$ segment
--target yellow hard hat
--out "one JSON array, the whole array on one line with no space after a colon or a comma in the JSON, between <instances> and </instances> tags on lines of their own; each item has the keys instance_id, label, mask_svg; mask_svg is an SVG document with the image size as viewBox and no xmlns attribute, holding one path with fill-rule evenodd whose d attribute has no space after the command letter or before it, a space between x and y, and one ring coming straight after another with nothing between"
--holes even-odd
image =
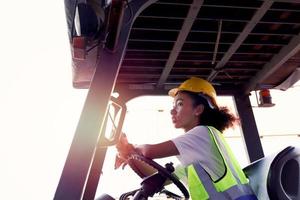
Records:
<instances>
[{"instance_id":1,"label":"yellow hard hat","mask_svg":"<svg viewBox=\"0 0 300 200\"><path fill-rule=\"evenodd\" d=\"M211 83L201 78L195 77L191 77L191 78L183 82L178 88L174 88L169 91L168 94L173 97L175 97L178 92L181 91L188 91L196 93L203 94L205 99L207 100L211 107L218 107L216 100L217 95L215 90Z\"/></svg>"}]
</instances>

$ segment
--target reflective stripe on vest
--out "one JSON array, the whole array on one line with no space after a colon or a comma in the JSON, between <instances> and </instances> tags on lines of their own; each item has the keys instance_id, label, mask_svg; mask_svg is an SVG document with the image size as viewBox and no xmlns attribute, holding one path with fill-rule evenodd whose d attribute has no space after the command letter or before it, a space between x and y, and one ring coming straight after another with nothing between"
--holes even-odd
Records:
<instances>
[{"instance_id":1,"label":"reflective stripe on vest","mask_svg":"<svg viewBox=\"0 0 300 200\"><path fill-rule=\"evenodd\" d=\"M248 180L244 174L230 149L224 139L220 132L216 129L212 127L208 127L210 138L211 136L211 141L215 144L224 160L225 174L218 180L214 182L211 177L213 177L213 174L209 174L201 165L200 163L195 163L187 167L188 175L188 183L191 196L193 200L214 199L221 200L232 199L236 199L242 196L247 195L252 195L253 192L248 183Z\"/></svg>"},{"instance_id":2,"label":"reflective stripe on vest","mask_svg":"<svg viewBox=\"0 0 300 200\"><path fill-rule=\"evenodd\" d=\"M225 190L221 190L216 183L213 182L210 177L207 173L201 166L200 164L193 164L188 167L189 185L189 187L192 199L195 200L211 199L214 200L232 200L247 195L252 195L253 191L252 190L248 184L238 184L234 179L235 184ZM193 179L193 178L197 178L197 182ZM228 176L226 173L225 177ZM201 180L198 178L201 177ZM219 180L222 181L223 179Z\"/></svg>"}]
</instances>

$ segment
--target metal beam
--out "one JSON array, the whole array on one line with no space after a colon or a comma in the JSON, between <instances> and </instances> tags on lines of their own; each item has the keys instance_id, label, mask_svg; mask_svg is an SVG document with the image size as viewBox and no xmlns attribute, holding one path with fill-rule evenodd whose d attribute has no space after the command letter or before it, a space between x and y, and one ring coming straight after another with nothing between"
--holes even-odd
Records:
<instances>
[{"instance_id":1,"label":"metal beam","mask_svg":"<svg viewBox=\"0 0 300 200\"><path fill-rule=\"evenodd\" d=\"M203 3L203 0L194 0L189 9L187 17L185 19L181 30L171 52L167 61L164 69L157 84L157 88L161 88L167 79L168 76L175 63L180 51L181 50L186 39L189 33L201 7Z\"/></svg>"},{"instance_id":2,"label":"metal beam","mask_svg":"<svg viewBox=\"0 0 300 200\"><path fill-rule=\"evenodd\" d=\"M217 38L216 42L212 41L185 41L186 44L214 44L215 46L220 44L223 45L229 45L232 43L228 42L219 42ZM172 43L175 41L170 40L166 40L152 39L130 39L129 42L154 42L159 43ZM257 43L253 42L249 43L245 43L243 44L244 46L248 45L255 45L272 46L284 46L285 44L281 42L281 43L276 42L272 43L268 42L270 43L256 42ZM268 34L269 36L274 35L279 36L277 35L283 36L283 33L282 35L278 34ZM292 35L288 35L291 36L295 36L296 34ZM217 34L219 35L219 31ZM215 49L214 52L215 54ZM261 35L263 35L262 33Z\"/></svg>"},{"instance_id":3,"label":"metal beam","mask_svg":"<svg viewBox=\"0 0 300 200\"><path fill-rule=\"evenodd\" d=\"M107 104L114 87L119 68L119 63L121 63L121 58L124 51L120 50L114 54L112 54L104 50L101 50L101 57L98 63L95 74L92 80L86 100L78 124L65 164L54 198L55 200L74 199L81 199L86 186L86 182L88 177L98 141L100 131L103 125L104 118L107 111Z\"/></svg>"},{"instance_id":4,"label":"metal beam","mask_svg":"<svg viewBox=\"0 0 300 200\"><path fill-rule=\"evenodd\" d=\"M118 82L116 86L116 91L122 96L122 100L126 102L133 98L140 96L147 95L166 95L170 89L171 89L180 84L180 82L176 83L172 83L166 84L164 88L157 88L155 87L155 83L151 84L150 83L144 84L143 83L137 84L133 84L127 83L123 84ZM217 92L217 94L221 96L228 95L232 96L236 91L238 89L235 87L226 87L219 88L217 85L215 88Z\"/></svg>"},{"instance_id":5,"label":"metal beam","mask_svg":"<svg viewBox=\"0 0 300 200\"><path fill-rule=\"evenodd\" d=\"M104 118L107 111L107 104L114 87L119 68L119 64L123 53L120 49L116 54L112 54L104 50L101 50L101 58L100 58L93 78L89 90L78 124L65 164L54 198L55 200L74 199L78 200L82 198L83 193L85 189L87 179L89 174L97 143L98 143L99 133L103 125Z\"/></svg>"},{"instance_id":6,"label":"metal beam","mask_svg":"<svg viewBox=\"0 0 300 200\"><path fill-rule=\"evenodd\" d=\"M245 94L246 94L255 89L258 85L258 84L271 75L284 63L290 58L297 53L300 49L300 32L298 35L293 38L292 39L287 46L283 47L278 54L271 59L271 61L266 64L263 68L255 77L251 79L249 83L245 88Z\"/></svg>"},{"instance_id":7,"label":"metal beam","mask_svg":"<svg viewBox=\"0 0 300 200\"><path fill-rule=\"evenodd\" d=\"M275 2L288 3L300 3L300 0L272 0ZM267 1L269 0L264 0Z\"/></svg>"},{"instance_id":8,"label":"metal beam","mask_svg":"<svg viewBox=\"0 0 300 200\"><path fill-rule=\"evenodd\" d=\"M95 197L99 181L100 178L102 173L102 169L103 165L104 164L103 159L105 156L107 149L106 147L98 147L96 150L92 165L91 164L91 169L87 181L83 197L82 199L87 200L91 200L95 199Z\"/></svg>"},{"instance_id":9,"label":"metal beam","mask_svg":"<svg viewBox=\"0 0 300 200\"><path fill-rule=\"evenodd\" d=\"M222 28L222 21L221 19L218 23L218 31L216 40L215 45L213 56L212 63L213 66L215 64L217 56L219 44L220 44L220 39Z\"/></svg>"},{"instance_id":10,"label":"metal beam","mask_svg":"<svg viewBox=\"0 0 300 200\"><path fill-rule=\"evenodd\" d=\"M139 16L139 18L144 18L161 19L167 19L182 20L185 18L183 17L178 17L160 16L156 16L152 15L154 16ZM287 22L269 21L260 21L259 23L278 24L284 24L295 25L299 25L299 23L295 22ZM222 21L225 22L243 22L247 23L249 21L247 20L240 19L226 18L222 18ZM212 21L216 21L216 18L210 18L200 17L196 19L199 20L203 20ZM274 9L269 9L272 10L276 10ZM287 10L285 11L289 11L291 10ZM292 11L295 12L297 11Z\"/></svg>"},{"instance_id":11,"label":"metal beam","mask_svg":"<svg viewBox=\"0 0 300 200\"><path fill-rule=\"evenodd\" d=\"M180 29L176 29L158 28L154 28L144 27L146 28L138 27L133 27L132 30L137 31L148 31L167 32L178 32L179 30ZM277 33L271 32L273 33L263 32L251 32L251 35L262 35L287 36L294 36L297 34L289 33ZM219 33L213 30L202 30L198 29L200 30L191 30L190 33L213 33L211 34ZM222 31L223 34L234 34L236 35L240 33L239 31ZM135 39L130 39L130 41L151 41L153 40ZM277 24L281 24L278 22L269 22L267 23ZM167 42L167 40L162 40L165 42ZM159 40L155 40L153 41L157 41ZM295 25L297 25L296 23ZM169 39L168 41L170 41ZM189 42L191 42L190 40Z\"/></svg>"},{"instance_id":12,"label":"metal beam","mask_svg":"<svg viewBox=\"0 0 300 200\"><path fill-rule=\"evenodd\" d=\"M156 0L134 0L130 2L131 10L127 9L125 11L125 19L122 24L122 28L116 50L115 52L110 52L103 48L98 50L100 51L96 70L90 86L88 94L75 133L62 173L60 180L58 184L54 198L56 200L78 200L82 199L86 188L88 177L91 172L91 167L95 154L98 140L101 136L100 133L103 126L106 113L111 94L114 89L117 77L125 51L130 31L130 28L134 20L139 13L155 1ZM105 157L105 151L103 157L99 162L103 162ZM130 25L128 22L130 19Z\"/></svg>"},{"instance_id":13,"label":"metal beam","mask_svg":"<svg viewBox=\"0 0 300 200\"><path fill-rule=\"evenodd\" d=\"M241 120L241 126L243 134L243 137L247 151L248 155L249 161L252 162L261 158L264 157L264 154L259 135L251 105L250 100L248 95L245 95L241 93L237 94L235 94L234 97L238 114Z\"/></svg>"},{"instance_id":14,"label":"metal beam","mask_svg":"<svg viewBox=\"0 0 300 200\"><path fill-rule=\"evenodd\" d=\"M170 51L168 50L149 49L129 49L129 48L125 51L130 52L143 52L141 53L147 52L162 53L167 53ZM236 54L253 55L274 55L274 53L260 52L236 52ZM181 53L193 53L206 54L210 54L214 52L212 51L206 51L190 50L182 50ZM219 51L219 54L224 54L227 52L223 51Z\"/></svg>"},{"instance_id":15,"label":"metal beam","mask_svg":"<svg viewBox=\"0 0 300 200\"><path fill-rule=\"evenodd\" d=\"M125 74L125 71L138 71L138 70L146 72L146 71L151 70L159 70L159 71L163 69L163 68L164 67L155 65L151 66L140 66L126 65L122 65L122 69ZM228 70L232 70L236 71L240 70L255 71L259 71L259 68L252 68L248 66L244 66L246 67L229 67L225 69ZM192 71L199 70L203 71L212 69L209 67L200 67L202 68L196 67L189 67L188 69ZM187 68L185 67L177 67L174 69L179 70L187 70Z\"/></svg>"},{"instance_id":16,"label":"metal beam","mask_svg":"<svg viewBox=\"0 0 300 200\"><path fill-rule=\"evenodd\" d=\"M234 54L254 28L256 25L268 10L271 6L273 3L273 1L265 1L252 18L249 22L245 27L241 33L230 47L226 54L225 54L221 60L215 67L207 79L209 81L213 81L213 80L217 75L219 70L224 67L229 60L232 56Z\"/></svg>"}]
</instances>

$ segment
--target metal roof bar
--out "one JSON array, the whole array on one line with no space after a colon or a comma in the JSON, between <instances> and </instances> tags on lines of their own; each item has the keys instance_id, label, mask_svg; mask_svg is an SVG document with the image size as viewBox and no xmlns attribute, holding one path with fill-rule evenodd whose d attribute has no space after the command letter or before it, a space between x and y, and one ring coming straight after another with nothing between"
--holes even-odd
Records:
<instances>
[{"instance_id":1,"label":"metal roof bar","mask_svg":"<svg viewBox=\"0 0 300 200\"><path fill-rule=\"evenodd\" d=\"M237 50L240 47L242 43L260 20L271 6L274 3L271 1L265 1L252 18L241 33L236 40L231 46L227 52L223 57L221 61L216 65L214 70L212 72L208 77L207 79L210 81L212 81L217 75L218 73L217 69L218 70L225 66L225 65L229 60L231 57Z\"/></svg>"},{"instance_id":2,"label":"metal roof bar","mask_svg":"<svg viewBox=\"0 0 300 200\"><path fill-rule=\"evenodd\" d=\"M144 53L153 52L157 52L166 53L170 52L169 50L149 49L129 49L129 48L125 51L130 52L146 52ZM262 52L235 52L236 56L237 54L242 55L274 55L274 53ZM190 50L182 50L181 53L201 53L210 54L214 52L212 51L206 51ZM220 54L224 54L227 52L223 51L219 51L218 53Z\"/></svg>"},{"instance_id":3,"label":"metal roof bar","mask_svg":"<svg viewBox=\"0 0 300 200\"><path fill-rule=\"evenodd\" d=\"M242 60L232 60L228 62L233 63L253 63L258 64L265 63L268 61L266 60L249 60L246 59ZM146 61L164 61L167 59L153 58L154 59L148 58L126 58L122 60L125 61ZM201 62L199 63L207 62L211 62L211 60L203 59L177 59L177 62ZM140 67L145 67L143 66L142 66ZM217 59L216 61L218 61ZM126 66L125 64L124 66Z\"/></svg>"},{"instance_id":4,"label":"metal roof bar","mask_svg":"<svg viewBox=\"0 0 300 200\"><path fill-rule=\"evenodd\" d=\"M206 4L202 6L204 7L208 7L212 8L210 7L219 8L227 8L244 9L258 9L258 7L254 7L248 6L250 7L242 6L237 6L231 5L233 6L224 5L220 5ZM300 12L299 10L295 9L287 9L273 8L268 9L271 11L283 11L296 12ZM296 2L292 0L289 2L285 2L288 3L294 3ZM286 3L284 2L276 1L280 3ZM277 0L273 1L273 2L277 2L275 1Z\"/></svg>"},{"instance_id":5,"label":"metal roof bar","mask_svg":"<svg viewBox=\"0 0 300 200\"><path fill-rule=\"evenodd\" d=\"M300 0L273 0L273 2L277 2L286 3L300 3ZM267 0L266 0L264 1L269 1Z\"/></svg>"},{"instance_id":6,"label":"metal roof bar","mask_svg":"<svg viewBox=\"0 0 300 200\"><path fill-rule=\"evenodd\" d=\"M186 39L198 14L199 11L203 3L203 0L194 0L189 9L188 14L184 22L181 30L170 54L169 58L166 63L166 65L157 84L158 88L162 86L166 80L172 68L175 63L180 51L181 50Z\"/></svg>"},{"instance_id":7,"label":"metal roof bar","mask_svg":"<svg viewBox=\"0 0 300 200\"><path fill-rule=\"evenodd\" d=\"M176 42L171 40L167 40L149 39L131 39L128 41L133 42L150 42L171 43ZM271 46L283 46L287 44L279 43L275 43L275 42L273 43L243 43L242 45L254 45ZM215 45L216 43L216 42L210 41L185 41L185 44L210 44ZM225 45L229 45L233 43L228 42L217 42L218 44Z\"/></svg>"},{"instance_id":8,"label":"metal roof bar","mask_svg":"<svg viewBox=\"0 0 300 200\"><path fill-rule=\"evenodd\" d=\"M273 2L286 3L300 3L300 0L272 0ZM160 4L169 5L167 4L176 5L190 5L186 3L178 3L160 2L159 1L154 4ZM223 6L221 5L207 4L204 5L207 6L216 6L214 7ZM253 8L251 7L247 7L237 6L235 7L248 8ZM231 6L223 5L225 7L234 7L236 6ZM266 0L264 1L268 1L270 0ZM272 11L274 9L273 7Z\"/></svg>"},{"instance_id":9,"label":"metal roof bar","mask_svg":"<svg viewBox=\"0 0 300 200\"><path fill-rule=\"evenodd\" d=\"M149 18L166 19L183 20L186 18L180 17L162 16L152 16L150 15L146 16L140 15L139 18ZM300 23L296 22L292 22L276 21L261 21L258 23L264 23L281 24L286 24L295 25L299 25ZM241 22L248 23L249 20L237 19L222 18L223 22ZM208 18L200 17L195 20L200 20L215 21L219 19L215 18Z\"/></svg>"},{"instance_id":10,"label":"metal roof bar","mask_svg":"<svg viewBox=\"0 0 300 200\"><path fill-rule=\"evenodd\" d=\"M136 70L140 69L141 70L159 70L163 69L163 66L137 66L127 65L123 65L121 70L128 70L132 69ZM259 71L259 69L258 68L242 67L227 67L226 70L233 70L237 71L241 70L254 71ZM189 67L188 70L209 70L212 68L208 67L200 67L202 68L196 67ZM172 69L177 70L187 70L187 69L186 67L175 67Z\"/></svg>"},{"instance_id":11,"label":"metal roof bar","mask_svg":"<svg viewBox=\"0 0 300 200\"><path fill-rule=\"evenodd\" d=\"M273 73L284 63L290 58L297 53L300 49L300 34L299 34L293 38L289 43L287 46L283 47L277 55L272 58L270 62L266 64L260 72L254 78L250 80L249 84L247 85L245 89L245 93L248 93L256 88L258 83L267 78Z\"/></svg>"},{"instance_id":12,"label":"metal roof bar","mask_svg":"<svg viewBox=\"0 0 300 200\"><path fill-rule=\"evenodd\" d=\"M138 27L134 27L130 30L143 31L150 31L167 32L178 32L181 30L177 29L173 29L159 28L152 28L144 27L146 28ZM271 35L278 36L294 36L297 34L287 33L279 33L269 32L271 33L263 32L252 32L248 35ZM190 33L217 33L217 31L207 30L191 30ZM222 31L223 34L238 34L240 33L239 31L233 32L235 31ZM130 41L134 40L135 39L130 39Z\"/></svg>"}]
</instances>

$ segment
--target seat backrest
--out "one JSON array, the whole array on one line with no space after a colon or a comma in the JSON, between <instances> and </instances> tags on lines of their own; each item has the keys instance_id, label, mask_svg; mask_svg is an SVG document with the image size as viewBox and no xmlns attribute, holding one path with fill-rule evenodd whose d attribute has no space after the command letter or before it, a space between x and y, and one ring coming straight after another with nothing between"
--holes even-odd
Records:
<instances>
[{"instance_id":1,"label":"seat backrest","mask_svg":"<svg viewBox=\"0 0 300 200\"><path fill-rule=\"evenodd\" d=\"M271 164L270 169L268 175L267 185L267 189L269 197L273 200L300 200L300 149L293 147L289 147L280 152L274 159Z\"/></svg>"},{"instance_id":2,"label":"seat backrest","mask_svg":"<svg viewBox=\"0 0 300 200\"><path fill-rule=\"evenodd\" d=\"M260 159L252 163L243 169L243 170L248 178L249 179L249 183L253 190L259 200L269 200L269 197L267 191L267 179L270 166L275 156L276 155L272 155Z\"/></svg>"},{"instance_id":3,"label":"seat backrest","mask_svg":"<svg viewBox=\"0 0 300 200\"><path fill-rule=\"evenodd\" d=\"M250 186L251 186L258 199L265 200L289 200L300 199L300 152L299 148L288 146L277 154L273 154L258 160L252 163L248 166L243 169L250 182Z\"/></svg>"}]
</instances>

